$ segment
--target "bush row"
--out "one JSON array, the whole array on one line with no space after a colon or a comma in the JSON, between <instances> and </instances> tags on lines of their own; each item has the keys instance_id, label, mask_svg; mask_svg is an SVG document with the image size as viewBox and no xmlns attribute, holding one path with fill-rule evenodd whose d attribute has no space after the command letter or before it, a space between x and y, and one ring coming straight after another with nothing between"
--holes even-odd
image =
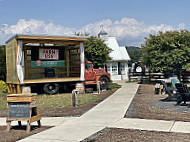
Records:
<instances>
[{"instance_id":1,"label":"bush row","mask_svg":"<svg viewBox=\"0 0 190 142\"><path fill-rule=\"evenodd\" d=\"M8 88L7 87L6 83L4 81L0 80L0 93L7 93Z\"/></svg>"}]
</instances>

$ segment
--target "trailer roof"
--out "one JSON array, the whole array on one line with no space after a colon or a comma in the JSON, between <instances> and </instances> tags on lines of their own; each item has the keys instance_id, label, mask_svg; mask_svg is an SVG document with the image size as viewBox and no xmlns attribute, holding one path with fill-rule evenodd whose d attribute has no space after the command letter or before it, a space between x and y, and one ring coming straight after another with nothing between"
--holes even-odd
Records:
<instances>
[{"instance_id":1,"label":"trailer roof","mask_svg":"<svg viewBox=\"0 0 190 142\"><path fill-rule=\"evenodd\" d=\"M56 36L52 35L54 36L50 35L27 35L21 34L17 34L15 35L6 41L6 43L7 43L13 39L16 38L14 39L18 39L23 40L24 43L55 43L53 44L59 43L57 44L64 43L68 44L71 43L76 43L83 42L87 40L87 37L86 36L80 37L82 36Z\"/></svg>"}]
</instances>

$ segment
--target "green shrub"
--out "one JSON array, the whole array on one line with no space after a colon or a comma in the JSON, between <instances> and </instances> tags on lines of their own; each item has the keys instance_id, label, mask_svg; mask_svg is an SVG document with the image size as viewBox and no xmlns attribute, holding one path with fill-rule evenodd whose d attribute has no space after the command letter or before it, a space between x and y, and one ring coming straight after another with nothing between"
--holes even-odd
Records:
<instances>
[{"instance_id":1,"label":"green shrub","mask_svg":"<svg viewBox=\"0 0 190 142\"><path fill-rule=\"evenodd\" d=\"M109 83L108 88L108 89L121 88L121 85L120 85L116 83Z\"/></svg>"},{"instance_id":2,"label":"green shrub","mask_svg":"<svg viewBox=\"0 0 190 142\"><path fill-rule=\"evenodd\" d=\"M7 93L7 86L5 82L1 80L0 81L0 93Z\"/></svg>"}]
</instances>

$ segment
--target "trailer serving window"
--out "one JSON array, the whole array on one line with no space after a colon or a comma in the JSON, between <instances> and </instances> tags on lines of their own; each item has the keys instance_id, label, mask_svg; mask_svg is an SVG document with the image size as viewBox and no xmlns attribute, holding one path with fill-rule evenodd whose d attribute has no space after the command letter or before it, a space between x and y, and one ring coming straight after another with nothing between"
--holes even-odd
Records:
<instances>
[{"instance_id":1,"label":"trailer serving window","mask_svg":"<svg viewBox=\"0 0 190 142\"><path fill-rule=\"evenodd\" d=\"M47 47L33 46L27 47L27 46L23 49L27 50L26 55L27 63L27 68L24 68L28 71L25 74L25 79L30 79L49 78L54 78L52 77L58 78L67 77L79 76L80 72L80 55L79 48L68 47L60 46L55 46ZM65 48L68 48L69 60L71 62L68 62L70 67L70 71L69 76L68 76L67 72L66 59L66 53Z\"/></svg>"}]
</instances>

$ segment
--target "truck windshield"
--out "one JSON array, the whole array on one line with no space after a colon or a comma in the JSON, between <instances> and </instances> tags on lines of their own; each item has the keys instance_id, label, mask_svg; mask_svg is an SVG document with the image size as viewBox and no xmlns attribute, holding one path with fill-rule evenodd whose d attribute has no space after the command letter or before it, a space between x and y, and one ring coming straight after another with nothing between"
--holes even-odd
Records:
<instances>
[{"instance_id":1,"label":"truck windshield","mask_svg":"<svg viewBox=\"0 0 190 142\"><path fill-rule=\"evenodd\" d=\"M86 69L92 69L92 64L86 64Z\"/></svg>"}]
</instances>

